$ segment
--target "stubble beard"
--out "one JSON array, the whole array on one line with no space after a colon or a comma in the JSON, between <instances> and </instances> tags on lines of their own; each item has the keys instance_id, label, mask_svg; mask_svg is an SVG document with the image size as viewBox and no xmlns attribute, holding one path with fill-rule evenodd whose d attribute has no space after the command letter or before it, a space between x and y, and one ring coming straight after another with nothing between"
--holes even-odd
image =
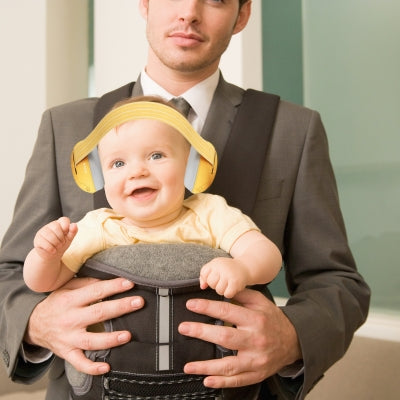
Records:
<instances>
[{"instance_id":1,"label":"stubble beard","mask_svg":"<svg viewBox=\"0 0 400 400\"><path fill-rule=\"evenodd\" d=\"M162 43L153 42L151 36L148 31L147 36L148 42L152 51L161 64L162 64L171 70L181 73L191 73L203 71L214 64L218 65L221 57L229 45L231 36L222 39L220 45L212 51L205 54L196 54L196 49L181 47L176 51L169 53L166 51Z\"/></svg>"},{"instance_id":2,"label":"stubble beard","mask_svg":"<svg viewBox=\"0 0 400 400\"><path fill-rule=\"evenodd\" d=\"M158 53L152 49L162 64L168 68L177 72L184 73L188 73L199 72L205 70L212 65L219 62L219 57L208 58L196 59L191 60L184 56L170 57ZM190 50L181 49L183 53L187 52L187 54Z\"/></svg>"}]
</instances>

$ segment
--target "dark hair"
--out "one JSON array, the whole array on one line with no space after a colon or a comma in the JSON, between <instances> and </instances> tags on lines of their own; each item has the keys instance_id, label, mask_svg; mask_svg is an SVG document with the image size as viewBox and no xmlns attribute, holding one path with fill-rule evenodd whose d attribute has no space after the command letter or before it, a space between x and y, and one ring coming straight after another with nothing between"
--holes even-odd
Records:
<instances>
[{"instance_id":1,"label":"dark hair","mask_svg":"<svg viewBox=\"0 0 400 400\"><path fill-rule=\"evenodd\" d=\"M249 1L250 0L239 0L239 8L241 8L245 3Z\"/></svg>"}]
</instances>

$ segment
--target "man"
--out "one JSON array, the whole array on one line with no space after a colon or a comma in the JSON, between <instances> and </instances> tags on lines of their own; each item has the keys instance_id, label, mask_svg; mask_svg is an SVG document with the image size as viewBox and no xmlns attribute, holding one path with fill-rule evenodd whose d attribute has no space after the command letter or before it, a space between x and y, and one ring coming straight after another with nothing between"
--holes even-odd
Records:
<instances>
[{"instance_id":1,"label":"man","mask_svg":"<svg viewBox=\"0 0 400 400\"><path fill-rule=\"evenodd\" d=\"M212 387L236 387L256 384L259 398L268 399L272 391L282 398L303 398L329 367L343 355L350 343L354 332L365 320L369 303L369 289L357 271L347 243L324 131L318 114L310 110L280 101L267 153L257 200L252 216L265 234L281 248L285 262L287 283L291 296L286 306L280 309L257 291L246 289L236 297L237 304L193 300L187 304L190 310L227 321L236 327L202 325L186 322L180 326L180 333L210 341L238 351L236 357L186 364L185 373L207 375L204 385ZM47 222L64 215L76 220L93 207L93 198L76 189L69 168L69 155L74 144L91 132L97 99L87 99L50 110L44 114L38 138L17 203L13 222L5 237L0 257L0 278L1 318L0 345L6 367L14 380L29 383L46 370L50 361L37 353L47 348L87 374L101 374L107 371L102 364L96 364L86 358L83 351L117 346L130 340L130 332L96 333L85 332L88 325L134 311L143 306L143 299L128 297L120 300L97 302L108 296L131 288L132 284L122 279L102 281L77 279L45 298L30 292L23 286L22 273L24 259L31 246L34 232ZM243 90L225 82L219 74L218 65L232 35L241 31L247 24L251 10L251 1L157 0L140 0L140 10L147 23L149 50L146 67L130 94L158 94L169 98L183 95L192 107L188 119L205 138L213 142L219 154L223 153L232 120L242 100ZM50 372L48 399L68 399L66 382L63 376L63 365L57 358Z\"/></svg>"}]
</instances>

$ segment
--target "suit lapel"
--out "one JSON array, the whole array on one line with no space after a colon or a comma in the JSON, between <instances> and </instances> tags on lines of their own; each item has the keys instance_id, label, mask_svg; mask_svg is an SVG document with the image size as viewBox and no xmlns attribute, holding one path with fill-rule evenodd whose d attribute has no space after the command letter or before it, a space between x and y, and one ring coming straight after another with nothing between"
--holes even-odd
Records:
<instances>
[{"instance_id":1,"label":"suit lapel","mask_svg":"<svg viewBox=\"0 0 400 400\"><path fill-rule=\"evenodd\" d=\"M226 143L232 128L233 122L236 115L238 106L240 105L244 90L226 82L221 76L211 103L209 111L202 132L202 136L213 144L217 151L218 159L221 160Z\"/></svg>"},{"instance_id":2,"label":"suit lapel","mask_svg":"<svg viewBox=\"0 0 400 400\"><path fill-rule=\"evenodd\" d=\"M119 88L111 92L105 94L99 98L94 111L94 115L93 128L97 125L107 112L119 101L123 99L131 96L134 84L134 82L132 82Z\"/></svg>"}]
</instances>

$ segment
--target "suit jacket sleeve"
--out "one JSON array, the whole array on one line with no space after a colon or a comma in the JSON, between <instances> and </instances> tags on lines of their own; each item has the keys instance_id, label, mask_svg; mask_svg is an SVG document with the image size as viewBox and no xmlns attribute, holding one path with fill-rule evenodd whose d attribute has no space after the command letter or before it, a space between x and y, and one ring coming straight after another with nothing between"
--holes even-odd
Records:
<instances>
[{"instance_id":1,"label":"suit jacket sleeve","mask_svg":"<svg viewBox=\"0 0 400 400\"><path fill-rule=\"evenodd\" d=\"M75 142L85 136L90 130L90 118L94 100L85 100L44 112L34 150L26 170L26 176L17 200L12 222L4 237L0 254L0 348L4 364L12 380L29 383L41 376L48 364L36 364L24 363L18 354L30 315L35 306L44 299L44 295L32 292L25 286L22 275L23 262L33 243L33 238L37 230L45 224L64 215L70 216L72 220L78 220L92 205L91 197L81 193L75 187L69 165L69 155ZM67 119L72 111L75 118ZM55 130L59 131L59 135L54 135Z\"/></svg>"},{"instance_id":2,"label":"suit jacket sleeve","mask_svg":"<svg viewBox=\"0 0 400 400\"><path fill-rule=\"evenodd\" d=\"M359 274L347 242L345 229L340 209L335 179L329 157L327 138L318 113L289 103L281 102L269 148L255 211L253 216L266 235L276 242L283 252L287 285L291 296L283 310L295 327L301 346L305 369L303 385L296 398L303 398L329 367L344 355L356 330L366 319L369 303L369 288Z\"/></svg>"}]
</instances>

